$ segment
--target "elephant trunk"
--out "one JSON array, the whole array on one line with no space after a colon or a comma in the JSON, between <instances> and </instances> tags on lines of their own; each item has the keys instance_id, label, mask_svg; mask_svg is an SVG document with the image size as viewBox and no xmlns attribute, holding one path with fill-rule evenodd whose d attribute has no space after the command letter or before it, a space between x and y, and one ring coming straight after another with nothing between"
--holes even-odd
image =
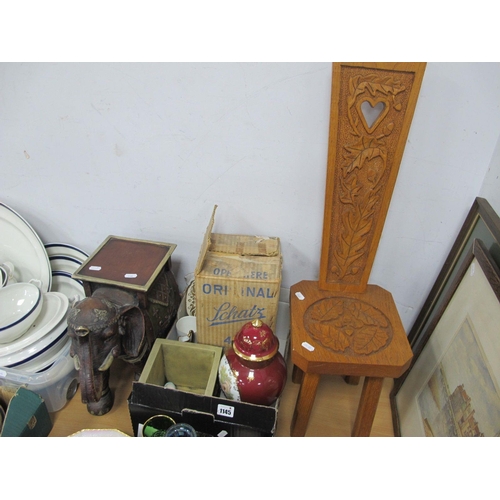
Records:
<instances>
[{"instance_id":1,"label":"elephant trunk","mask_svg":"<svg viewBox=\"0 0 500 500\"><path fill-rule=\"evenodd\" d=\"M104 405L103 398L109 390L109 372L107 369L101 370L101 368L105 368L104 364L107 363L109 368L110 363L108 359L112 354L110 353L99 369L93 368L92 335L89 336L77 337L76 341L77 345L75 350L75 366L79 365L79 374L82 403L87 404L90 413L95 414L105 414L110 408L103 413L99 406ZM89 407L93 408L92 412Z\"/></svg>"}]
</instances>

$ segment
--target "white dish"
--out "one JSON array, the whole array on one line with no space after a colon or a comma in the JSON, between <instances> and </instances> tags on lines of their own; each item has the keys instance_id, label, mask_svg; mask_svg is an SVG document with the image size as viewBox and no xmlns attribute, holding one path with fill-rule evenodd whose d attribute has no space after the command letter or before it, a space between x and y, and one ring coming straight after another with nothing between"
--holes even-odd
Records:
<instances>
[{"instance_id":1,"label":"white dish","mask_svg":"<svg viewBox=\"0 0 500 500\"><path fill-rule=\"evenodd\" d=\"M47 292L44 296L41 312L32 326L24 335L15 341L5 345L0 345L0 362L5 358L12 354L25 348L34 342L46 335L59 324L64 317L68 309L69 301L65 294L57 292Z\"/></svg>"},{"instance_id":2,"label":"white dish","mask_svg":"<svg viewBox=\"0 0 500 500\"><path fill-rule=\"evenodd\" d=\"M31 283L17 283L0 289L0 344L7 344L16 340L26 332L36 320L41 311L43 303L43 297L42 293L38 287Z\"/></svg>"},{"instance_id":3,"label":"white dish","mask_svg":"<svg viewBox=\"0 0 500 500\"><path fill-rule=\"evenodd\" d=\"M15 267L15 279L19 282L28 282L32 279L39 279L42 283L42 291L46 292L50 291L51 285L51 267L47 253L43 244L40 238L27 221L11 208L0 202L0 232L1 236L0 245L0 262L11 261Z\"/></svg>"},{"instance_id":4,"label":"white dish","mask_svg":"<svg viewBox=\"0 0 500 500\"><path fill-rule=\"evenodd\" d=\"M73 433L67 437L131 437L121 431L114 429L81 429L83 430Z\"/></svg>"},{"instance_id":5,"label":"white dish","mask_svg":"<svg viewBox=\"0 0 500 500\"><path fill-rule=\"evenodd\" d=\"M44 302L50 302L52 294L57 294L59 300L57 305L52 304L52 315L48 314L47 316L53 316L49 319L45 318L44 324L35 325L34 329L29 331L16 342L22 342L23 346L16 345L15 350L7 352L0 357L0 366L7 367L14 367L35 357L49 348L64 334L67 328L68 298L62 294L55 292L46 293ZM56 318L60 319L55 323Z\"/></svg>"},{"instance_id":6,"label":"white dish","mask_svg":"<svg viewBox=\"0 0 500 500\"><path fill-rule=\"evenodd\" d=\"M47 369L60 357L62 352L71 341L70 336L64 335L48 349L38 356L26 362L16 366L17 369L30 373L34 373L41 372Z\"/></svg>"},{"instance_id":7,"label":"white dish","mask_svg":"<svg viewBox=\"0 0 500 500\"><path fill-rule=\"evenodd\" d=\"M55 329L36 342L27 347L27 348L17 352L10 356L11 361L7 363L3 363L3 366L7 368L15 368L42 355L60 341L63 337L67 336L67 328L66 315L63 320L59 323Z\"/></svg>"},{"instance_id":8,"label":"white dish","mask_svg":"<svg viewBox=\"0 0 500 500\"><path fill-rule=\"evenodd\" d=\"M80 267L83 261L72 257L62 256L50 256L49 259L51 267L52 273L60 271L65 272L72 274Z\"/></svg>"},{"instance_id":9,"label":"white dish","mask_svg":"<svg viewBox=\"0 0 500 500\"><path fill-rule=\"evenodd\" d=\"M62 293L67 296L71 303L76 300L76 301L81 300L85 297L85 293L84 288L81 282L72 278L70 273L65 272L61 271L54 271L52 274L52 291L58 292Z\"/></svg>"},{"instance_id":10,"label":"white dish","mask_svg":"<svg viewBox=\"0 0 500 500\"><path fill-rule=\"evenodd\" d=\"M54 256L62 256L71 257L81 261L82 262L86 260L90 256L86 252L75 246L63 243L50 243L45 245L45 248L49 257Z\"/></svg>"}]
</instances>

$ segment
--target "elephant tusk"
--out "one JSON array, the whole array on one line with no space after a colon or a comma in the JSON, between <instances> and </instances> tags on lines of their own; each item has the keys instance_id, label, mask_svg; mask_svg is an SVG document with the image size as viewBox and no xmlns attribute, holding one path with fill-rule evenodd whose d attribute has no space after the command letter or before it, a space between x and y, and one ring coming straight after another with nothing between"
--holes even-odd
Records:
<instances>
[{"instance_id":1,"label":"elephant tusk","mask_svg":"<svg viewBox=\"0 0 500 500\"><path fill-rule=\"evenodd\" d=\"M79 371L80 369L80 363L78 355L75 354L73 357L74 365L76 370Z\"/></svg>"},{"instance_id":2,"label":"elephant tusk","mask_svg":"<svg viewBox=\"0 0 500 500\"><path fill-rule=\"evenodd\" d=\"M104 361L98 369L100 371L105 371L109 369L114 359L112 352L110 352Z\"/></svg>"}]
</instances>

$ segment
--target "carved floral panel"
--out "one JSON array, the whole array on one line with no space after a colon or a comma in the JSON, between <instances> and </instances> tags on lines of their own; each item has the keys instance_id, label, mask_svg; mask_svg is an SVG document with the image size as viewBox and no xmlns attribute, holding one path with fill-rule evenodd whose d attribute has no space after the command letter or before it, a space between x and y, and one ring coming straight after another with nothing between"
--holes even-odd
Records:
<instances>
[{"instance_id":1,"label":"carved floral panel","mask_svg":"<svg viewBox=\"0 0 500 500\"><path fill-rule=\"evenodd\" d=\"M311 305L306 311L304 318L304 323L310 336L324 347L333 351L356 356L367 356L383 349L388 346L393 336L393 328L388 318L381 310L366 302L356 299L344 297L334 297L320 300Z\"/></svg>"},{"instance_id":2,"label":"carved floral panel","mask_svg":"<svg viewBox=\"0 0 500 500\"><path fill-rule=\"evenodd\" d=\"M366 284L368 278L364 269L373 262L373 256L369 261L369 256L376 251L381 230L376 231L377 221L385 218L388 202L384 203L384 196L391 196L394 180L389 182L391 170L399 168L399 161L395 162L394 157L400 139L411 89L415 75L411 72L398 72L379 69L345 66L341 66L340 89L337 116L338 121L336 138L331 138L334 155L330 159L328 176L334 176L332 199L325 217L331 217L330 234L326 235L328 248L325 282L351 285Z\"/></svg>"}]
</instances>

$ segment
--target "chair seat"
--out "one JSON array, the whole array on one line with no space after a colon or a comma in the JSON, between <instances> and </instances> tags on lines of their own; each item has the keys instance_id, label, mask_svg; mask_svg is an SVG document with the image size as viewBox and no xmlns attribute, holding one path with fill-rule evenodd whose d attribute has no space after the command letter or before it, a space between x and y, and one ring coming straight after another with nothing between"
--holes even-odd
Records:
<instances>
[{"instance_id":1,"label":"chair seat","mask_svg":"<svg viewBox=\"0 0 500 500\"><path fill-rule=\"evenodd\" d=\"M385 377L396 378L402 375L410 365L412 354L406 334L391 294L379 286L368 284L365 293L343 293L320 290L317 281L301 281L291 287L290 294L292 362L303 371L309 373L355 376ZM299 299L297 293L304 299Z\"/></svg>"},{"instance_id":2,"label":"chair seat","mask_svg":"<svg viewBox=\"0 0 500 500\"><path fill-rule=\"evenodd\" d=\"M317 281L302 281L292 286L290 291L291 337L291 354L294 367L293 381L301 384L292 422L291 436L304 436L320 376L325 374L365 378L352 435L369 437L384 377L396 378L402 375L410 365L413 355L392 296L389 292L376 285L368 285L363 293L322 291Z\"/></svg>"}]
</instances>

